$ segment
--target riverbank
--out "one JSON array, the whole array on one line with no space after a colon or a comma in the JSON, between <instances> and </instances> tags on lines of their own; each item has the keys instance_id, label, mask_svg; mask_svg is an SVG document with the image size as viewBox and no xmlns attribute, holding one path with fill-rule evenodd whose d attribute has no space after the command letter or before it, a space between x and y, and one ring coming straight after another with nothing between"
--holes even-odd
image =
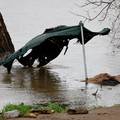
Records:
<instances>
[{"instance_id":1,"label":"riverbank","mask_svg":"<svg viewBox=\"0 0 120 120\"><path fill-rule=\"evenodd\" d=\"M44 114L40 114L37 118L20 118L8 119L11 120L119 120L120 118L120 106L115 106L111 107L99 108L89 111L89 113L88 114L84 114L70 115L66 113L60 113L46 114L48 115Z\"/></svg>"}]
</instances>

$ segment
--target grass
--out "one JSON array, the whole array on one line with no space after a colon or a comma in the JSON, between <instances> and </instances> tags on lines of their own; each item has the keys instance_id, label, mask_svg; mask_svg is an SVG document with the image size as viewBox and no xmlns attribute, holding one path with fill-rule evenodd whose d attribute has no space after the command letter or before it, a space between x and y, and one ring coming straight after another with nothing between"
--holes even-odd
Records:
<instances>
[{"instance_id":1,"label":"grass","mask_svg":"<svg viewBox=\"0 0 120 120\"><path fill-rule=\"evenodd\" d=\"M4 107L2 111L3 115L5 113L3 112L13 111L11 110L16 110L20 111L20 116L22 117L26 115L28 113L33 109L40 110L53 110L53 111L58 113L65 112L66 112L67 109L65 108L67 108L66 105L64 105L57 103L51 102L49 102L45 104L38 104L30 105L26 105L23 103L17 105L15 104L9 104Z\"/></svg>"},{"instance_id":2,"label":"grass","mask_svg":"<svg viewBox=\"0 0 120 120\"><path fill-rule=\"evenodd\" d=\"M2 111L3 113L6 112L14 110L16 110L20 111L20 116L24 116L26 114L31 110L31 106L30 105L26 105L23 103L17 105L13 104L9 104L4 107Z\"/></svg>"},{"instance_id":3,"label":"grass","mask_svg":"<svg viewBox=\"0 0 120 120\"><path fill-rule=\"evenodd\" d=\"M0 115L0 120L5 120L5 119L2 113Z\"/></svg>"},{"instance_id":4,"label":"grass","mask_svg":"<svg viewBox=\"0 0 120 120\"><path fill-rule=\"evenodd\" d=\"M31 107L34 109L41 109L46 110L44 109L53 110L55 112L59 113L64 112L65 112L67 107L65 107L67 106L62 104L51 102L49 102L45 104L36 104Z\"/></svg>"},{"instance_id":5,"label":"grass","mask_svg":"<svg viewBox=\"0 0 120 120\"><path fill-rule=\"evenodd\" d=\"M54 110L54 111L59 113L64 112L66 111L66 107L67 106L56 103L49 102L47 106L49 109Z\"/></svg>"}]
</instances>

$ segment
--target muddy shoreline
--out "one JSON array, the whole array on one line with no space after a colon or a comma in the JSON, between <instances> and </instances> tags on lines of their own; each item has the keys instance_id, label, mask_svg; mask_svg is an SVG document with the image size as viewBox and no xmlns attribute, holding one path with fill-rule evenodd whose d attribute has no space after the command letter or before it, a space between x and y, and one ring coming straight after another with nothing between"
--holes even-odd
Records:
<instances>
[{"instance_id":1,"label":"muddy shoreline","mask_svg":"<svg viewBox=\"0 0 120 120\"><path fill-rule=\"evenodd\" d=\"M87 114L81 114L73 115L69 115L66 113L56 113L47 115L43 114L41 114L36 118L20 118L8 119L11 120L109 120L107 119L112 120L119 120L120 116L120 106L112 106L114 107L109 107L99 108L89 111L89 113Z\"/></svg>"}]
</instances>

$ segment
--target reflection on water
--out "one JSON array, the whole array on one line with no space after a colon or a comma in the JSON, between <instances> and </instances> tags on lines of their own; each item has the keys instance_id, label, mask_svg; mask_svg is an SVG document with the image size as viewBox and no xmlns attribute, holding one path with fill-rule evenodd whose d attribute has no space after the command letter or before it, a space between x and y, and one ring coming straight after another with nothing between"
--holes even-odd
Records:
<instances>
[{"instance_id":1,"label":"reflection on water","mask_svg":"<svg viewBox=\"0 0 120 120\"><path fill-rule=\"evenodd\" d=\"M7 74L4 70L4 72L5 73L1 74L1 78L2 78L0 82L2 82L4 84L9 84L12 89L23 89L25 88L26 90L30 90L38 92L45 92L49 91L52 94L56 93L59 89L60 85L60 78L58 76L51 73L50 72L49 70L44 67L40 68L41 69L37 68L29 68L15 67L17 68L13 68L13 73L11 74Z\"/></svg>"},{"instance_id":2,"label":"reflection on water","mask_svg":"<svg viewBox=\"0 0 120 120\"><path fill-rule=\"evenodd\" d=\"M59 81L60 83L59 77L58 77L53 74L52 74L45 68L37 69L39 68L29 68L15 67L17 68L13 68L13 73L9 75L5 71L1 69L2 74L0 74L0 84L1 88L0 89L5 93L4 95L1 91L0 94L3 96L1 100L0 101L0 105L5 104L3 103L16 102L25 102L30 103L42 101L40 100L45 97L47 101L47 97L46 97L47 95L49 100L49 96L56 94L58 94L59 88L60 86ZM45 95L42 95L43 94Z\"/></svg>"},{"instance_id":3,"label":"reflection on water","mask_svg":"<svg viewBox=\"0 0 120 120\"><path fill-rule=\"evenodd\" d=\"M120 96L120 92L119 94L120 89L119 85L115 87L103 87L101 90L100 86L93 85L89 84L87 90L83 89L85 88L85 83L83 86L83 83L78 80L71 80L69 79L63 80L63 78L56 73L58 72L52 72L55 71L69 71L70 68L67 68L63 66L56 66L52 64L50 65L45 67L39 68L34 68L36 67L30 68L24 68L18 65L14 66L12 70L12 74L7 74L7 73L4 68L0 67L0 94L1 99L0 100L0 108L9 103L20 103L22 102L30 104L37 103L52 101L60 102L70 104L74 106L86 106L91 107L96 106L103 105L109 106L120 102L119 98ZM99 96L95 97L91 94L96 91L97 88L99 90L97 95ZM67 73L62 73L65 74Z\"/></svg>"},{"instance_id":4,"label":"reflection on water","mask_svg":"<svg viewBox=\"0 0 120 120\"><path fill-rule=\"evenodd\" d=\"M14 81L13 86L14 87L20 88L24 88L31 89L38 92L41 91L48 91L46 90L53 92L57 91L59 88L58 83L59 85L60 80L59 82L59 77L58 77L51 73L46 68L42 67L43 68L38 69L40 68L20 68L16 69L18 70L14 69L14 76L11 76L8 78ZM6 78L4 77L4 81L7 81L5 80Z\"/></svg>"},{"instance_id":5,"label":"reflection on water","mask_svg":"<svg viewBox=\"0 0 120 120\"><path fill-rule=\"evenodd\" d=\"M1 107L6 104L9 103L18 103L23 102L31 104L33 103L37 103L51 101L61 102L68 103L83 105L85 105L87 101L86 102L88 96L83 92L82 93L80 89L76 90L68 90L64 84L64 81L61 80L57 74L51 72L49 67L35 68L24 68L17 66L16 65L13 69L12 74L7 74L4 69L1 68L1 72L0 77L1 77L0 82L1 89L0 96L2 96L2 98L0 101L0 105ZM3 90L4 94L2 92Z\"/></svg>"}]
</instances>

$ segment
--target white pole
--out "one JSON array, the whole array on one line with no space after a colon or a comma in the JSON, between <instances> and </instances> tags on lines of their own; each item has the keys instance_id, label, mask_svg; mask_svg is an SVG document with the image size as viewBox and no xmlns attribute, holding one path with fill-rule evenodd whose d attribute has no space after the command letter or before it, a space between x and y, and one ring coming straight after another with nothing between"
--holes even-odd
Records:
<instances>
[{"instance_id":1,"label":"white pole","mask_svg":"<svg viewBox=\"0 0 120 120\"><path fill-rule=\"evenodd\" d=\"M88 82L87 69L86 58L86 54L84 41L84 37L83 26L82 21L80 24L81 28L81 33L82 43L83 57L84 67L85 75L86 85L87 87Z\"/></svg>"}]
</instances>

